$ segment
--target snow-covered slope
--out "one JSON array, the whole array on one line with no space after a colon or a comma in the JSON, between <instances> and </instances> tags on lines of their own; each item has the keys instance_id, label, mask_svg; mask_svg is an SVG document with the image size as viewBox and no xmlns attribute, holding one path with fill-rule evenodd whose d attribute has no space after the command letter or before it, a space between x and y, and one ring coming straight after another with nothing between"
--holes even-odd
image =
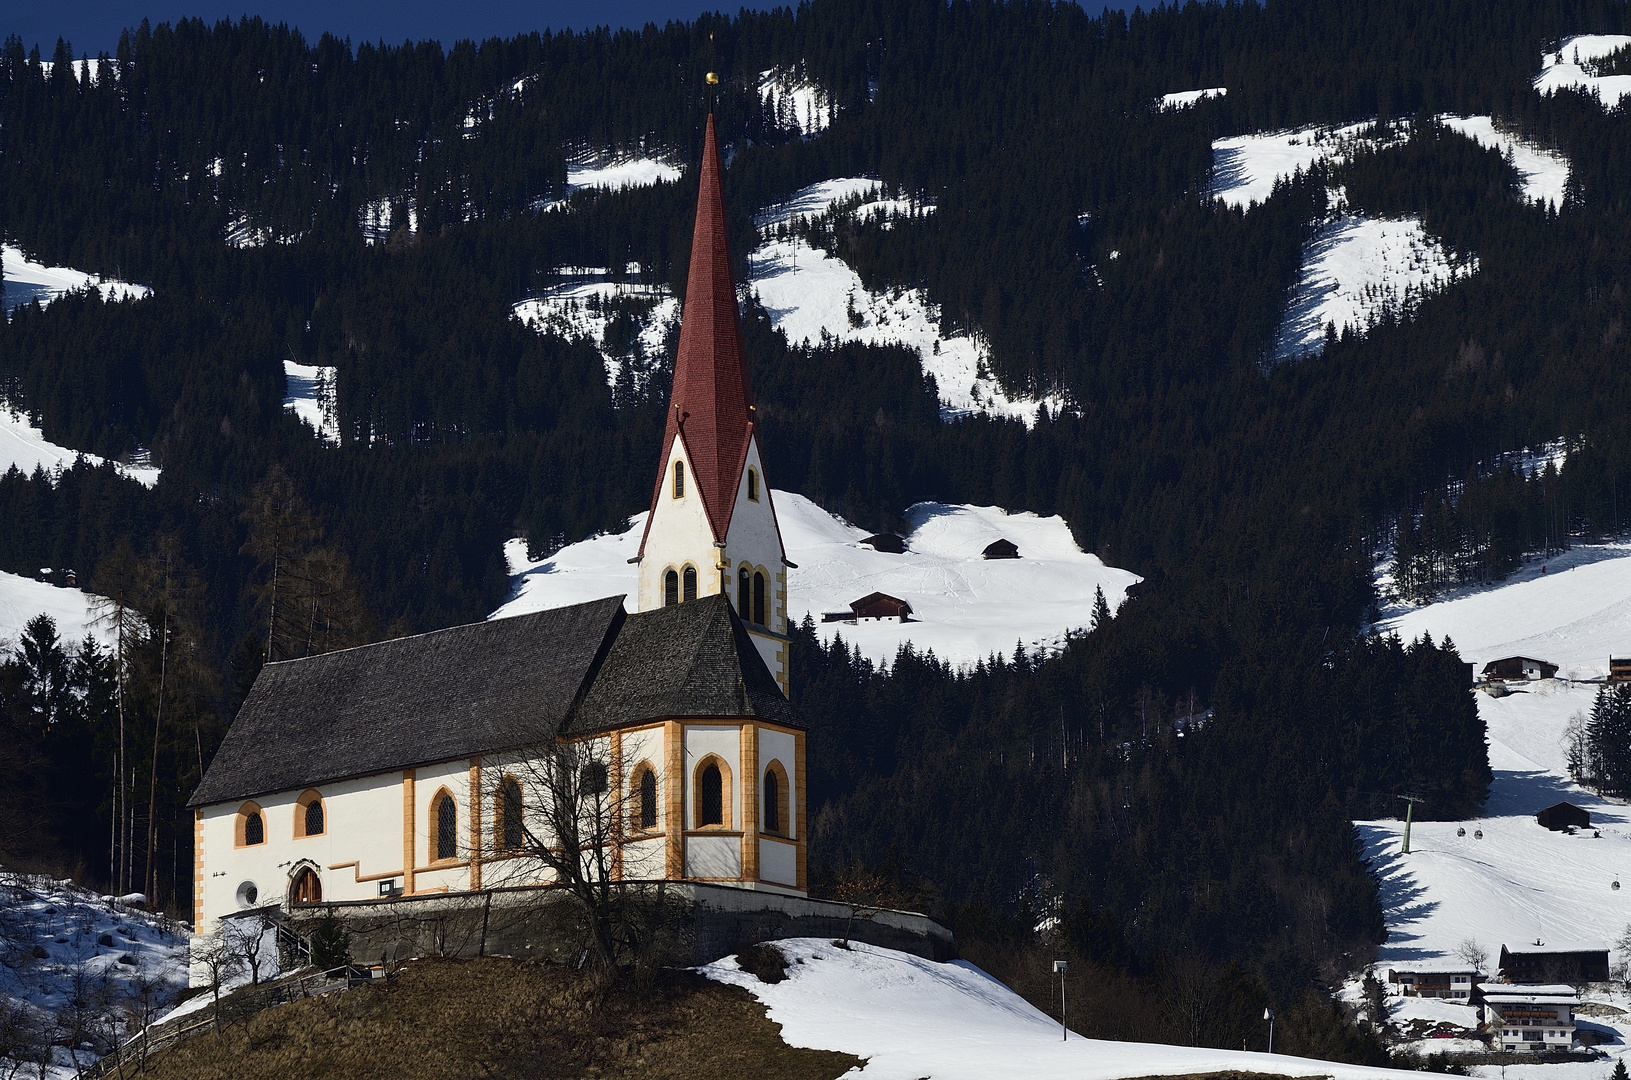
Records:
<instances>
[{"instance_id":1,"label":"snow-covered slope","mask_svg":"<svg viewBox=\"0 0 1631 1080\"><path fill-rule=\"evenodd\" d=\"M1562 205L1570 167L1566 158L1560 154L1544 150L1497 128L1490 116L1472 116L1464 117L1443 115L1438 118L1441 123L1487 148L1494 148L1509 156L1521 180L1525 199L1556 208Z\"/></svg>"},{"instance_id":2,"label":"snow-covered slope","mask_svg":"<svg viewBox=\"0 0 1631 1080\"><path fill-rule=\"evenodd\" d=\"M813 137L830 126L833 114L833 104L830 97L823 89L807 78L777 68L760 72L758 87L761 103L774 117L778 128L785 131L796 130L805 138Z\"/></svg>"},{"instance_id":3,"label":"snow-covered slope","mask_svg":"<svg viewBox=\"0 0 1631 1080\"><path fill-rule=\"evenodd\" d=\"M1345 158L1360 148L1377 145L1372 122L1336 128L1317 126L1288 131L1247 134L1214 140L1213 147L1212 195L1231 207L1244 209L1267 201L1277 180L1291 177L1298 169L1306 171L1317 161ZM1406 133L1402 126L1395 124L1389 139L1402 138Z\"/></svg>"},{"instance_id":4,"label":"snow-covered slope","mask_svg":"<svg viewBox=\"0 0 1631 1080\"><path fill-rule=\"evenodd\" d=\"M83 456L92 465L100 465L104 459L90 454L83 454L47 441L39 428L33 426L24 414L12 411L4 401L0 401L0 474L14 466L30 475L37 467L54 474L72 466L77 457ZM135 463L116 466L122 474L149 487L156 486L161 470L150 465Z\"/></svg>"},{"instance_id":5,"label":"snow-covered slope","mask_svg":"<svg viewBox=\"0 0 1631 1080\"><path fill-rule=\"evenodd\" d=\"M1055 412L1065 406L1061 398L1010 397L992 378L988 367L989 349L977 336L942 336L937 309L920 289L870 292L848 264L777 228L798 218L816 216L859 195L863 201L852 213L863 219L880 213L879 203L903 204L885 198L877 181L841 177L802 189L787 201L767 209L754 220L769 237L752 255L750 282L773 321L792 344L819 343L823 338L872 344L903 344L918 351L924 370L935 377L946 416L980 413L1016 417L1032 424L1040 404ZM930 212L931 207L908 207L909 212Z\"/></svg>"},{"instance_id":6,"label":"snow-covered slope","mask_svg":"<svg viewBox=\"0 0 1631 1080\"><path fill-rule=\"evenodd\" d=\"M1165 94L1161 99L1158 107L1162 110L1176 110L1190 107L1201 100L1226 96L1228 90L1223 86Z\"/></svg>"},{"instance_id":7,"label":"snow-covered slope","mask_svg":"<svg viewBox=\"0 0 1631 1080\"><path fill-rule=\"evenodd\" d=\"M132 284L65 267L52 267L30 260L16 245L0 245L0 258L4 272L3 303L7 317L18 306L37 300L44 305L67 292L95 287L106 300L139 299L151 295L151 289L146 286Z\"/></svg>"},{"instance_id":8,"label":"snow-covered slope","mask_svg":"<svg viewBox=\"0 0 1631 1080\"><path fill-rule=\"evenodd\" d=\"M732 956L701 968L707 977L744 988L768 1007L769 1018L782 1026L782 1038L792 1046L847 1052L865 1059L865 1065L847 1075L869 1080L990 1080L997 1077L1084 1080L1221 1072L1330 1077L1334 1080L1416 1075L1271 1054L1061 1037L1060 1025L966 960L940 964L902 953L853 942L848 951L822 939L800 938L773 943L789 961L786 980L770 985L741 970Z\"/></svg>"},{"instance_id":9,"label":"snow-covered slope","mask_svg":"<svg viewBox=\"0 0 1631 1080\"><path fill-rule=\"evenodd\" d=\"M1545 96L1562 89L1579 88L1595 92L1606 108L1613 109L1631 90L1631 75L1597 76L1593 62L1631 44L1631 35L1583 35L1564 40L1559 49L1543 55L1541 72L1534 80L1534 87Z\"/></svg>"},{"instance_id":10,"label":"snow-covered slope","mask_svg":"<svg viewBox=\"0 0 1631 1080\"><path fill-rule=\"evenodd\" d=\"M1420 299L1477 270L1476 258L1455 259L1437 239L1426 233L1419 218L1376 219L1357 214L1343 214L1322 226L1305 250L1300 277L1290 296L1275 340L1274 355L1279 361L1322 352L1326 325L1361 333L1386 313L1407 317Z\"/></svg>"},{"instance_id":11,"label":"snow-covered slope","mask_svg":"<svg viewBox=\"0 0 1631 1080\"><path fill-rule=\"evenodd\" d=\"M683 174L681 169L665 161L656 158L635 156L569 163L567 171L568 193L587 188L618 190L628 187L650 186L660 182L674 182Z\"/></svg>"},{"instance_id":12,"label":"snow-covered slope","mask_svg":"<svg viewBox=\"0 0 1631 1080\"><path fill-rule=\"evenodd\" d=\"M0 938L16 944L0 967L0 1008L7 1009L7 1037L50 1046L47 1068L37 1073L40 1058L34 1057L24 1073L6 1067L17 1063L0 1055L0 1075L43 1075L51 1080L67 1080L171 1004L187 985L187 941L185 927L60 880L0 872ZM73 1047L64 1044L74 1011L83 1037ZM23 1015L14 1018L10 1011L20 1005Z\"/></svg>"},{"instance_id":13,"label":"snow-covered slope","mask_svg":"<svg viewBox=\"0 0 1631 1080\"><path fill-rule=\"evenodd\" d=\"M1631 853L1631 813L1623 803L1597 797L1569 782L1565 765L1564 728L1575 713L1589 713L1598 687L1560 679L1533 683L1502 699L1477 694L1478 711L1487 724L1494 784L1481 821L1414 824L1411 855L1399 855L1400 821L1360 822L1359 829L1381 875L1389 938L1380 953L1381 963L1452 957L1458 942L1471 937L1496 956L1502 943L1588 941L1609 946L1631 925ZM1582 547L1543 563L1529 564L1498 587L1475 590L1424 607L1389 611L1380 626L1410 639L1425 632L1453 640L1464 658L1477 664L1517 653L1561 664L1563 675L1587 679L1605 671L1609 654L1631 653L1631 545ZM1594 828L1574 836L1546 831L1532 817L1537 810L1565 798L1591 811Z\"/></svg>"},{"instance_id":14,"label":"snow-covered slope","mask_svg":"<svg viewBox=\"0 0 1631 1080\"><path fill-rule=\"evenodd\" d=\"M1068 631L1087 627L1096 588L1101 588L1114 611L1138 576L1110 566L1078 549L1063 518L1004 513L1000 509L924 503L910 508L906 555L883 554L857 543L865 534L795 493L776 491L773 498L788 557L798 566L788 574L789 609L795 622L811 613L825 639L837 634L876 661L889 662L904 641L958 665L970 665L994 653L1010 654L1021 641L1030 649L1057 646ZM513 539L506 549L515 578L511 599L490 617L498 618L624 593L632 611L636 575L627 560L637 552L646 515L633 517L629 530L570 545L542 561L527 562L524 543ZM824 612L848 612L850 602L878 590L908 601L914 610L912 622L820 623ZM1021 559L988 561L980 557L985 545L1004 537L1018 545Z\"/></svg>"},{"instance_id":15,"label":"snow-covered slope","mask_svg":"<svg viewBox=\"0 0 1631 1080\"><path fill-rule=\"evenodd\" d=\"M637 359L649 366L661 357L666 335L680 314L680 301L664 286L653 286L609 281L603 269L595 269L580 277L573 277L533 298L514 305L513 314L528 326L541 333L554 332L569 338L584 337L592 341L601 353L606 366L608 383L616 386L627 356L607 346L607 332L613 320L620 315L632 321L638 330L631 336L640 351Z\"/></svg>"},{"instance_id":16,"label":"snow-covered slope","mask_svg":"<svg viewBox=\"0 0 1631 1080\"><path fill-rule=\"evenodd\" d=\"M95 603L98 598L94 594L76 589L61 588L23 576L0 572L0 658L7 652L7 646L14 645L27 623L40 614L47 614L55 620L59 638L68 646L82 641L87 635L98 636Z\"/></svg>"},{"instance_id":17,"label":"snow-covered slope","mask_svg":"<svg viewBox=\"0 0 1631 1080\"><path fill-rule=\"evenodd\" d=\"M337 415L335 410L336 394L336 369L331 366L301 365L292 360L285 360L286 393L282 408L293 413L315 431L323 442L337 446L340 441Z\"/></svg>"}]
</instances>

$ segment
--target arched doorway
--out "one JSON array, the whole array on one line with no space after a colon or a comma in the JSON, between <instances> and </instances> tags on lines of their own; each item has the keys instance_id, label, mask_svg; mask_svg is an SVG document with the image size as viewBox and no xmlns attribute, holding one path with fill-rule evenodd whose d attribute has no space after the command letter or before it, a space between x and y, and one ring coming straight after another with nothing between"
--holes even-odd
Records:
<instances>
[{"instance_id":1,"label":"arched doorway","mask_svg":"<svg viewBox=\"0 0 1631 1080\"><path fill-rule=\"evenodd\" d=\"M316 903L322 900L322 890L319 877L312 867L306 866L298 870L293 879L290 892L290 898L293 903Z\"/></svg>"}]
</instances>

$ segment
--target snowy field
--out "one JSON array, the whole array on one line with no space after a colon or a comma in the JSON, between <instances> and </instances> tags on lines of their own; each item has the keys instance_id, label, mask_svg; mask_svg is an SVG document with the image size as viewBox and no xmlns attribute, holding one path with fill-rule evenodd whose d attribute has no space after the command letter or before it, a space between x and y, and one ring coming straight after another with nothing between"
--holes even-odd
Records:
<instances>
[{"instance_id":1,"label":"snowy field","mask_svg":"<svg viewBox=\"0 0 1631 1080\"><path fill-rule=\"evenodd\" d=\"M1031 425L1040 405L1056 412L1065 406L1061 398L1010 398L988 371L989 348L975 336L943 337L937 310L920 289L870 292L849 265L796 237L772 236L752 254L750 283L775 324L792 344L819 344L824 338L878 345L902 344L918 352L925 371L934 375L947 418L981 413L1018 418ZM840 203L860 195L862 203L853 213L862 220L879 213L884 203L900 209L901 202L885 199L877 182L860 178L839 178L804 188L785 202L767 209L754 222L764 232L803 217L818 216ZM907 208L912 212L928 212L928 207Z\"/></svg>"},{"instance_id":2,"label":"snowy field","mask_svg":"<svg viewBox=\"0 0 1631 1080\"><path fill-rule=\"evenodd\" d=\"M15 244L0 245L0 261L3 265L3 305L8 318L16 307L38 300L43 306L67 292L96 287L105 300L140 299L151 295L151 288L110 279L65 267L52 267L30 260Z\"/></svg>"},{"instance_id":3,"label":"snowy field","mask_svg":"<svg viewBox=\"0 0 1631 1080\"><path fill-rule=\"evenodd\" d=\"M1530 201L1555 208L1562 205L1570 168L1569 163L1563 155L1541 149L1528 142L1496 128L1493 119L1488 116L1461 117L1441 114L1438 119L1443 125L1471 139L1482 147L1496 149L1509 157L1521 180L1524 197Z\"/></svg>"},{"instance_id":4,"label":"snowy field","mask_svg":"<svg viewBox=\"0 0 1631 1080\"><path fill-rule=\"evenodd\" d=\"M59 638L69 650L87 636L101 636L97 631L96 595L86 591L59 587L30 578L0 571L0 657L4 656L14 647L27 623L40 614L47 614L55 620Z\"/></svg>"},{"instance_id":5,"label":"snowy field","mask_svg":"<svg viewBox=\"0 0 1631 1080\"><path fill-rule=\"evenodd\" d=\"M1407 317L1419 300L1476 271L1477 259L1455 260L1437 239L1426 233L1419 218L1378 219L1347 213L1321 226L1304 251L1303 265L1275 338L1274 359L1289 360L1323 351L1325 327L1333 324L1340 335L1345 327L1361 334L1386 312Z\"/></svg>"},{"instance_id":6,"label":"snowy field","mask_svg":"<svg viewBox=\"0 0 1631 1080\"><path fill-rule=\"evenodd\" d=\"M335 368L331 366L302 365L290 360L285 360L286 394L282 404L285 411L291 412L315 431L324 443L338 446L340 441L337 416L335 406L337 389Z\"/></svg>"},{"instance_id":7,"label":"snowy field","mask_svg":"<svg viewBox=\"0 0 1631 1080\"><path fill-rule=\"evenodd\" d=\"M60 880L0 873L0 938L17 944L0 967L0 1007L22 1008L22 1032L13 1033L9 1014L7 1035L24 1034L26 1041L53 1043L45 1068L34 1058L26 1072L15 1073L4 1066L16 1063L0 1056L0 1074L63 1080L74 1077L97 1056L166 1009L187 986L187 928Z\"/></svg>"},{"instance_id":8,"label":"snowy field","mask_svg":"<svg viewBox=\"0 0 1631 1080\"><path fill-rule=\"evenodd\" d=\"M1187 108L1204 99L1225 97L1228 89L1224 87L1216 87L1165 94L1160 101L1159 108L1164 111Z\"/></svg>"},{"instance_id":9,"label":"snowy field","mask_svg":"<svg viewBox=\"0 0 1631 1080\"><path fill-rule=\"evenodd\" d=\"M1267 201L1277 180L1290 178L1297 170L1306 171L1317 162L1324 160L1344 160L1358 149L1377 146L1377 140L1372 137L1374 122L1336 128L1316 126L1294 130L1234 136L1213 141L1212 196L1232 208L1245 209ZM1408 134L1403 125L1394 125L1389 138L1402 139Z\"/></svg>"},{"instance_id":10,"label":"snowy field","mask_svg":"<svg viewBox=\"0 0 1631 1080\"><path fill-rule=\"evenodd\" d=\"M1534 80L1534 86L1542 95L1549 95L1563 89L1580 88L1598 94L1605 108L1614 109L1631 90L1631 75L1597 76L1591 63L1631 44L1631 35L1585 35L1566 39L1557 51L1543 55L1541 72Z\"/></svg>"},{"instance_id":11,"label":"snowy field","mask_svg":"<svg viewBox=\"0 0 1631 1080\"><path fill-rule=\"evenodd\" d=\"M626 358L608 349L606 341L608 329L615 313L623 310L638 326L636 337L641 354L650 361L660 357L671 325L680 318L680 303L665 286L649 286L608 281L602 269L590 275L566 281L512 307L514 315L530 328L541 333L554 332L568 338L586 337L599 349L606 367L608 384L616 385Z\"/></svg>"},{"instance_id":12,"label":"snowy field","mask_svg":"<svg viewBox=\"0 0 1631 1080\"><path fill-rule=\"evenodd\" d=\"M1088 626L1095 590L1101 587L1113 612L1137 577L1078 549L1063 519L1025 513L1009 515L998 509L924 503L910 508L906 555L883 554L857 543L867 533L836 518L798 494L775 491L775 508L789 559L799 565L788 574L789 610L795 622L812 613L825 640L837 633L876 662L889 662L904 641L963 667L995 653L1010 655L1021 641L1030 649L1058 647L1067 632ZM632 611L637 577L628 560L637 552L646 517L632 517L629 530L570 545L540 562L526 561L524 542L512 539L506 549L514 579L511 599L490 617L500 618L623 593ZM912 622L820 623L823 612L849 611L849 603L876 590L907 600L913 607ZM980 556L985 546L1000 537L1013 541L1021 551L1021 559L986 561Z\"/></svg>"},{"instance_id":13,"label":"snowy field","mask_svg":"<svg viewBox=\"0 0 1631 1080\"><path fill-rule=\"evenodd\" d=\"M1589 942L1611 946L1631 922L1631 813L1623 803L1593 796L1568 780L1563 737L1571 715L1589 713L1598 687L1561 678L1533 683L1500 700L1479 693L1475 700L1488 729L1494 784L1480 821L1415 823L1411 856L1399 855L1400 821L1358 823L1368 852L1380 872L1389 938L1380 951L1380 966L1403 961L1449 959L1462 939L1474 939L1496 957L1502 944ZM1631 652L1631 544L1582 547L1543 563L1528 564L1499 587L1469 590L1429 606L1388 610L1378 628L1410 639L1429 632L1438 640L1448 635L1466 659L1479 666L1502 656L1525 654L1560 664L1562 675L1588 679L1605 673L1609 654ZM1563 798L1589 809L1594 827L1572 836L1543 829L1534 819L1534 812ZM1563 1077L1559 1067L1544 1067L1546 1076ZM1599 1066L1589 1076L1607 1075Z\"/></svg>"},{"instance_id":14,"label":"snowy field","mask_svg":"<svg viewBox=\"0 0 1631 1080\"><path fill-rule=\"evenodd\" d=\"M1092 1080L1229 1071L1353 1080L1364 1077L1407 1077L1421 1074L1359 1067L1272 1054L1061 1037L1060 1024L966 961L938 964L907 954L855 943L846 951L823 939L795 938L773 944L790 960L785 981L770 985L741 970L732 956L699 969L710 979L742 987L767 1006L769 1018L782 1026L782 1037L791 1046L846 1052L866 1059L862 1067L845 1075L867 1080L989 1080L1003 1076L1036 1080Z\"/></svg>"},{"instance_id":15,"label":"snowy field","mask_svg":"<svg viewBox=\"0 0 1631 1080\"><path fill-rule=\"evenodd\" d=\"M105 460L95 455L86 454L49 442L40 429L32 425L24 414L12 410L0 400L0 474L14 466L24 473L32 474L37 467L52 475L72 466L77 457L83 456L94 467ZM118 464L120 473L151 488L158 482L161 469L145 464Z\"/></svg>"}]
</instances>

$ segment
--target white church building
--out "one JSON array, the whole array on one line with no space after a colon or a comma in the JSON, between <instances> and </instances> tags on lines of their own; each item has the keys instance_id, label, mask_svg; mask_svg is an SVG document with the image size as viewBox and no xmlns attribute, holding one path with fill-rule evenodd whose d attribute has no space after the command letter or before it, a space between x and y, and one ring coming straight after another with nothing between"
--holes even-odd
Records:
<instances>
[{"instance_id":1,"label":"white church building","mask_svg":"<svg viewBox=\"0 0 1631 1080\"><path fill-rule=\"evenodd\" d=\"M224 915L260 905L457 893L514 882L517 816L534 813L519 791L527 749L549 739L592 740L612 767L614 798L631 808L615 868L628 880L706 881L798 896L806 890L805 731L788 697L787 561L762 463L727 240L714 121L709 117L673 394L645 536L631 573L636 611L628 614L623 596L265 665L189 804L195 815L194 927L210 934Z\"/></svg>"}]
</instances>

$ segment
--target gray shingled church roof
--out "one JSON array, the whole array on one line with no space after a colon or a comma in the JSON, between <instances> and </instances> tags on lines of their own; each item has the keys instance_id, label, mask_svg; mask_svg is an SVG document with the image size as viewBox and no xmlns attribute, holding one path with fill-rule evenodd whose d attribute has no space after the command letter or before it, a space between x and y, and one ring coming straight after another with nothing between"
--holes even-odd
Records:
<instances>
[{"instance_id":1,"label":"gray shingled church roof","mask_svg":"<svg viewBox=\"0 0 1631 1080\"><path fill-rule=\"evenodd\" d=\"M754 717L785 724L801 724L723 595L649 612L626 616L622 596L439 631L265 666L188 805L199 806L514 748L564 729L590 731L674 716Z\"/></svg>"}]
</instances>

